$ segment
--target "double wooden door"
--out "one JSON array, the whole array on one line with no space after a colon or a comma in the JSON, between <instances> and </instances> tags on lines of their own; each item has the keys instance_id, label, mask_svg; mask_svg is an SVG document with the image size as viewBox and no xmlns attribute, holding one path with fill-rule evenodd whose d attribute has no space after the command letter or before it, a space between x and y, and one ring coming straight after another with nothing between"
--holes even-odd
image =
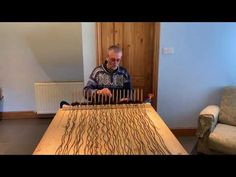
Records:
<instances>
[{"instance_id":1,"label":"double wooden door","mask_svg":"<svg viewBox=\"0 0 236 177\"><path fill-rule=\"evenodd\" d=\"M157 87L158 69L159 35L159 30L160 26L159 23L145 22L103 22L101 23L97 23L97 65L101 65L105 61L107 53L107 48L112 45L117 45L121 47L123 51L123 57L122 55L121 65L127 69L130 74L133 87L143 89L144 99L148 96L149 93L153 93L155 95L152 103L155 109L157 105Z\"/></svg>"}]
</instances>

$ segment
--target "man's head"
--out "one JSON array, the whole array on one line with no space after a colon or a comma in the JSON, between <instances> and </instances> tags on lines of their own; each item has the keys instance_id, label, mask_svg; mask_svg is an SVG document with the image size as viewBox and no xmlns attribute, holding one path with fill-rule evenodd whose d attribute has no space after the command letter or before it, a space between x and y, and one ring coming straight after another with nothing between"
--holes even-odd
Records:
<instances>
[{"instance_id":1,"label":"man's head","mask_svg":"<svg viewBox=\"0 0 236 177\"><path fill-rule=\"evenodd\" d=\"M106 58L107 62L107 68L113 70L117 69L120 63L122 55L122 51L118 46L114 45L112 47L111 45L108 49L107 60Z\"/></svg>"}]
</instances>

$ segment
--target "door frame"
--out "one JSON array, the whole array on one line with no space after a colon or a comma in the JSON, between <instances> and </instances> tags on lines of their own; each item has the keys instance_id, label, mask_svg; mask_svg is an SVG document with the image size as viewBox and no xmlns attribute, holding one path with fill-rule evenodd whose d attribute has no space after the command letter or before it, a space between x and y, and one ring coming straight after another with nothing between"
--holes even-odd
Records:
<instances>
[{"instance_id":1,"label":"door frame","mask_svg":"<svg viewBox=\"0 0 236 177\"><path fill-rule=\"evenodd\" d=\"M154 25L154 35L153 54L153 58L152 63L153 61L152 70L152 92L154 95L152 106L153 106L155 110L157 110L157 106L158 88L158 84L159 66L159 59L160 35L160 22L155 22ZM97 66L101 65L103 63L102 52L102 42L101 37L102 39L101 32L101 22L96 22L96 41L97 47L96 45L97 50L97 54L96 63Z\"/></svg>"}]
</instances>

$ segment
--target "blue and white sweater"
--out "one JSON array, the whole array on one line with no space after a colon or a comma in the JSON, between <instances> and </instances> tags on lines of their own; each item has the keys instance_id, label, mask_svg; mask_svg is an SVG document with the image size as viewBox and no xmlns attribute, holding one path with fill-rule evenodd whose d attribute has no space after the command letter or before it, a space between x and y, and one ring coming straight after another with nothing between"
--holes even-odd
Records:
<instances>
[{"instance_id":1,"label":"blue and white sweater","mask_svg":"<svg viewBox=\"0 0 236 177\"><path fill-rule=\"evenodd\" d=\"M120 66L114 71L112 72L109 71L106 66L107 62L104 63L104 64L95 68L91 74L87 83L87 84L84 89L86 94L87 94L88 91L90 94L99 89L107 88L111 90L123 89L128 90L132 89L130 78L130 76L126 69Z\"/></svg>"}]
</instances>

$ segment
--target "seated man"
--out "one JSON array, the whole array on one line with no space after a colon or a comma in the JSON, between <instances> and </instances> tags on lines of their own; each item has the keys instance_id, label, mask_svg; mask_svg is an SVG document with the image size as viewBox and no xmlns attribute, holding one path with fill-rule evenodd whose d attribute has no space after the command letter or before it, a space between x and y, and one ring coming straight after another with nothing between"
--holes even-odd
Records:
<instances>
[{"instance_id":1,"label":"seated man","mask_svg":"<svg viewBox=\"0 0 236 177\"><path fill-rule=\"evenodd\" d=\"M124 67L119 66L122 56L122 50L117 46L113 45L108 48L107 58L106 59L105 63L100 66L96 67L91 74L87 83L84 89L85 93L85 97L88 99L87 97L91 98L94 93L98 95L102 95L110 97L114 96L116 95L112 95L113 91L118 90L131 90L132 88L130 79L130 75ZM118 102L123 101L128 101L125 97L122 91L122 96L123 98ZM62 101L60 105L61 108L64 104L69 105L66 101Z\"/></svg>"},{"instance_id":2,"label":"seated man","mask_svg":"<svg viewBox=\"0 0 236 177\"><path fill-rule=\"evenodd\" d=\"M128 97L128 93L131 94L132 87L129 73L127 71L124 67L119 66L122 56L122 50L117 46L113 45L108 48L108 51L106 61L102 65L97 67L93 70L85 87L84 88L85 95L84 95L86 99L90 100L94 103L95 101L93 96L95 92L96 94L96 103L98 103L98 99L97 97L101 95L108 97L108 101L110 97L116 97L120 98L117 103L122 103L130 101ZM153 94L149 94L147 99L143 102L147 102L151 103L151 100L153 96ZM63 100L60 104L61 109L64 105L71 105ZM80 104L76 102L71 104L72 106ZM112 99L115 100L117 99Z\"/></svg>"},{"instance_id":3,"label":"seated man","mask_svg":"<svg viewBox=\"0 0 236 177\"><path fill-rule=\"evenodd\" d=\"M84 89L86 97L88 95L90 96L96 92L99 95L109 96L109 97L114 96L116 95L112 95L113 90L131 90L132 88L130 79L130 75L124 67L119 66L122 56L122 50L117 46L113 45L108 48L107 58L106 59L105 63L100 66L96 67L93 71L90 76L87 84ZM123 94L122 97L126 97Z\"/></svg>"}]
</instances>

